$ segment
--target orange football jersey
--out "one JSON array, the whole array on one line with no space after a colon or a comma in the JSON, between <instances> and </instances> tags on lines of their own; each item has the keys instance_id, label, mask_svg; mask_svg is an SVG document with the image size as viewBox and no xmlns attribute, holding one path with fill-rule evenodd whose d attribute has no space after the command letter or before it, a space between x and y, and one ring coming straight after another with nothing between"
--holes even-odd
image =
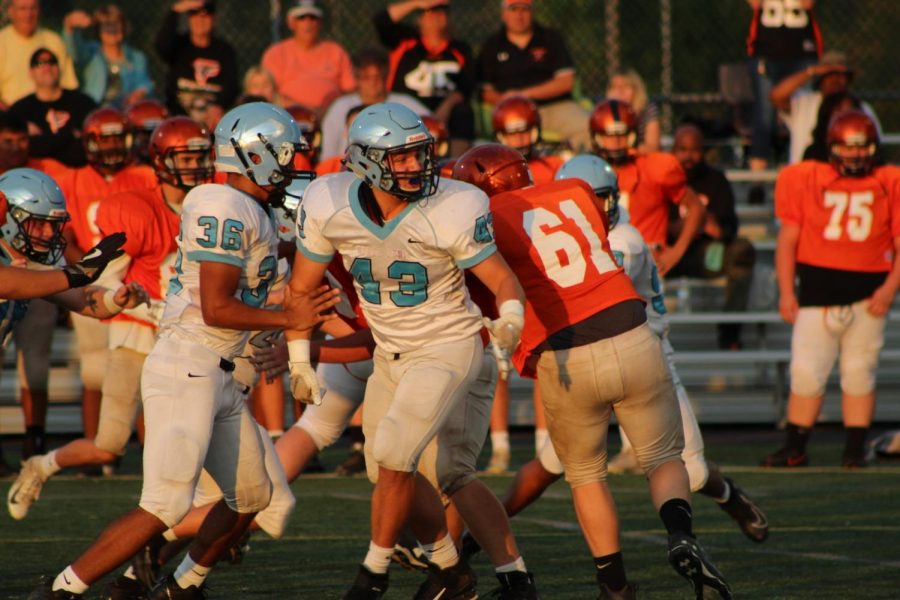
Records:
<instances>
[{"instance_id":1,"label":"orange football jersey","mask_svg":"<svg viewBox=\"0 0 900 600\"><path fill-rule=\"evenodd\" d=\"M320 161L316 166L315 169L317 176L322 176L333 173L337 173L346 170L342 162L344 158L343 154L333 156Z\"/></svg>"},{"instance_id":2,"label":"orange football jersey","mask_svg":"<svg viewBox=\"0 0 900 600\"><path fill-rule=\"evenodd\" d=\"M96 217L100 202L112 194L123 191L155 188L158 184L155 173L150 167L142 165L133 165L126 167L108 179L90 165L83 167L65 170L56 178L64 194L70 219L67 225L74 233L77 244L82 252L91 248L102 238L103 234L110 234L116 231L101 231L96 224Z\"/></svg>"},{"instance_id":3,"label":"orange football jersey","mask_svg":"<svg viewBox=\"0 0 900 600\"><path fill-rule=\"evenodd\" d=\"M533 181L535 185L539 185L552 182L557 172L564 162L563 159L557 156L546 156L528 160L529 169L531 172Z\"/></svg>"},{"instance_id":4,"label":"orange football jersey","mask_svg":"<svg viewBox=\"0 0 900 600\"><path fill-rule=\"evenodd\" d=\"M796 224L801 228L796 258L798 262L813 266L851 271L882 272L890 270L894 259L894 238L900 236L900 167L888 166L878 167L865 177L842 177L831 164L817 161L804 161L784 168L777 178L775 190L776 215L782 222Z\"/></svg>"},{"instance_id":5,"label":"orange football jersey","mask_svg":"<svg viewBox=\"0 0 900 600\"><path fill-rule=\"evenodd\" d=\"M568 179L500 194L491 198L494 232L498 248L517 276L526 293L525 324L520 343L513 360L519 374L533 376L526 364L529 355L552 334L623 301L639 297L630 280L612 256L607 238L608 227L605 214L597 207L594 194L585 182L575 179Z\"/></svg>"},{"instance_id":6,"label":"orange football jersey","mask_svg":"<svg viewBox=\"0 0 900 600\"><path fill-rule=\"evenodd\" d=\"M656 245L665 246L670 205L679 203L687 190L686 176L680 164L674 156L664 153L653 152L643 155L637 155L634 160L622 165L614 166L618 179L620 191L620 204L628 209L631 223L640 231L646 243L652 247Z\"/></svg>"}]
</instances>

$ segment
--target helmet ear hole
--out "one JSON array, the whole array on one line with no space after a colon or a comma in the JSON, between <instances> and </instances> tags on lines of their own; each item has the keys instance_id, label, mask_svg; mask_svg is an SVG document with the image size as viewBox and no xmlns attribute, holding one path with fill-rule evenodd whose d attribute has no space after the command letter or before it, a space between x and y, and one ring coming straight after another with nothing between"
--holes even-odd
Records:
<instances>
[{"instance_id":1,"label":"helmet ear hole","mask_svg":"<svg viewBox=\"0 0 900 600\"><path fill-rule=\"evenodd\" d=\"M261 164L263 160L261 156L258 154L251 152L250 151L247 155L248 158L253 164L257 165Z\"/></svg>"}]
</instances>

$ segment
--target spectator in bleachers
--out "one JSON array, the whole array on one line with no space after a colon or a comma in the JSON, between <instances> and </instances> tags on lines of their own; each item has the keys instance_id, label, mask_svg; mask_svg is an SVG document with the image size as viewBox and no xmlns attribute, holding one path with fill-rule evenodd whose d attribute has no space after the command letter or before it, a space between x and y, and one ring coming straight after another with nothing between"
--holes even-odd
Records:
<instances>
[{"instance_id":1,"label":"spectator in bleachers","mask_svg":"<svg viewBox=\"0 0 900 600\"><path fill-rule=\"evenodd\" d=\"M811 160L828 161L830 157L830 149L827 137L828 127L833 116L845 110L855 109L862 110L862 102L848 91L834 93L823 97L818 113L815 127L812 133L812 141L803 154L802 160Z\"/></svg>"},{"instance_id":2,"label":"spectator in bleachers","mask_svg":"<svg viewBox=\"0 0 900 600\"><path fill-rule=\"evenodd\" d=\"M10 106L15 102L35 91L34 81L30 76L29 59L38 48L47 48L56 56L60 63L62 88L76 89L78 84L73 65L62 38L55 32L39 27L40 9L39 0L10 0L8 7L8 16L11 23L0 30L0 103Z\"/></svg>"},{"instance_id":3,"label":"spectator in bleachers","mask_svg":"<svg viewBox=\"0 0 900 600\"><path fill-rule=\"evenodd\" d=\"M706 209L704 222L678 263L668 272L667 277L687 276L709 279L725 276L727 280L724 307L725 312L741 312L747 309L755 259L755 251L751 242L737 236L738 222L732 188L722 171L711 166L704 160L703 135L698 127L689 124L680 126L674 134L673 153L685 171L688 186L693 189ZM718 344L721 349L737 349L741 347L740 335L741 325L736 323L720 323L718 327ZM668 239L671 244L677 239L684 224L679 206L671 206Z\"/></svg>"},{"instance_id":4,"label":"spectator in bleachers","mask_svg":"<svg viewBox=\"0 0 900 600\"><path fill-rule=\"evenodd\" d=\"M658 106L649 100L644 81L635 69L625 69L614 74L611 78L606 93L608 98L620 100L629 104L635 112L638 118L637 141L637 150L642 153L659 151L661 147L661 132L660 115Z\"/></svg>"},{"instance_id":5,"label":"spectator in bleachers","mask_svg":"<svg viewBox=\"0 0 900 600\"><path fill-rule=\"evenodd\" d=\"M391 50L391 71L388 78L389 90L415 96L447 127L450 138L450 156L458 156L470 147L475 135L473 110L468 102L475 85L474 59L469 44L451 36L449 16L450 0L406 0L392 4L374 16L374 23L382 44ZM421 11L417 18L417 29L403 24L403 19L416 10Z\"/></svg>"},{"instance_id":6,"label":"spectator in bleachers","mask_svg":"<svg viewBox=\"0 0 900 600\"><path fill-rule=\"evenodd\" d=\"M353 61L357 86L356 91L337 98L328 108L322 121L322 157L330 158L343 153L346 147L346 119L351 108L363 106L384 102L392 102L402 104L420 116L429 113L428 108L412 96L403 93L389 92L387 87L388 75L388 58L382 51L375 49L366 49L355 55Z\"/></svg>"},{"instance_id":7,"label":"spectator in bleachers","mask_svg":"<svg viewBox=\"0 0 900 600\"><path fill-rule=\"evenodd\" d=\"M588 127L588 112L575 102L572 95L576 76L574 64L561 35L556 31L533 22L533 0L502 0L501 16L505 27L485 41L478 59L478 81L482 84L481 99L488 104L496 104L508 96L523 96L532 100L538 105L545 134L551 132L568 141L573 150L578 151L591 147Z\"/></svg>"},{"instance_id":8,"label":"spectator in bleachers","mask_svg":"<svg viewBox=\"0 0 900 600\"><path fill-rule=\"evenodd\" d=\"M166 14L155 39L155 51L167 66L165 89L167 107L172 115L186 114L198 122L217 121L224 109L231 106L239 93L239 84L235 52L230 44L214 35L213 29L216 9L215 0L177 0ZM188 33L178 33L179 15L186 15Z\"/></svg>"},{"instance_id":9,"label":"spectator in bleachers","mask_svg":"<svg viewBox=\"0 0 900 600\"><path fill-rule=\"evenodd\" d=\"M109 4L94 11L93 16L81 10L72 11L65 17L63 35L67 49L76 64L81 80L81 90L99 104L111 104L120 108L128 108L153 92L153 82L150 77L146 54L126 43L124 38L130 31L130 24L118 6ZM96 39L85 40L81 30L92 27Z\"/></svg>"},{"instance_id":10,"label":"spectator in bleachers","mask_svg":"<svg viewBox=\"0 0 900 600\"><path fill-rule=\"evenodd\" d=\"M82 123L87 115L96 107L96 103L88 96L77 90L64 89L61 85L60 63L57 56L47 48L38 48L29 59L29 72L35 84L35 92L20 99L10 107L9 112L28 123L30 142L30 156L37 158L52 158L72 167L85 165L85 155L81 140Z\"/></svg>"},{"instance_id":11,"label":"spectator in bleachers","mask_svg":"<svg viewBox=\"0 0 900 600\"><path fill-rule=\"evenodd\" d=\"M772 157L773 140L775 127L774 99L770 99L770 93L776 85L791 74L815 64L822 52L822 37L813 12L814 0L746 0L753 11L747 39L748 65L755 96L751 145L749 155L749 167L754 170L764 170Z\"/></svg>"},{"instance_id":12,"label":"spectator in bleachers","mask_svg":"<svg viewBox=\"0 0 900 600\"><path fill-rule=\"evenodd\" d=\"M789 162L794 163L800 161L806 148L810 145L819 110L823 97L835 93L848 91L854 75L853 70L849 68L846 54L839 51L828 51L819 63L799 70L784 79L772 89L770 96L772 102L779 111L790 132L790 143ZM862 108L874 121L880 133L881 127L874 110L868 103L862 102ZM803 88L812 80L814 91Z\"/></svg>"},{"instance_id":13,"label":"spectator in bleachers","mask_svg":"<svg viewBox=\"0 0 900 600\"><path fill-rule=\"evenodd\" d=\"M244 76L241 99L237 100L237 104L242 104L247 102L246 98L252 97L258 101L263 101L272 103L277 105L281 105L281 99L277 92L277 86L273 75L264 67L260 65L254 65L248 69Z\"/></svg>"},{"instance_id":14,"label":"spectator in bleachers","mask_svg":"<svg viewBox=\"0 0 900 600\"><path fill-rule=\"evenodd\" d=\"M335 98L354 89L356 85L349 56L344 48L335 41L320 39L323 12L314 0L300 0L287 13L287 24L292 33L292 37L273 44L263 54L261 64L273 74L284 105L300 104L315 110L321 115Z\"/></svg>"}]
</instances>

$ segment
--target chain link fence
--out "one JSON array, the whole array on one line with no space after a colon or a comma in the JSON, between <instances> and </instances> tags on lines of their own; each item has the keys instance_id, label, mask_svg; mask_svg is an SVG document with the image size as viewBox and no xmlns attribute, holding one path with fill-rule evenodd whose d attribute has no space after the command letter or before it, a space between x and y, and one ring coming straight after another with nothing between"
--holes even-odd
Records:
<instances>
[{"instance_id":1,"label":"chain link fence","mask_svg":"<svg viewBox=\"0 0 900 600\"><path fill-rule=\"evenodd\" d=\"M688 114L715 121L729 118L720 94L718 66L745 60L745 40L752 12L745 0L543 0L536 1L536 20L562 31L576 63L580 93L591 100L602 96L610 73L621 67L634 67L645 79L649 92L671 110L667 130ZM900 132L900 71L896 67L900 21L897 0L818 1L816 9L826 48L847 51L856 72L854 90L874 105L886 132ZM218 0L216 31L236 48L241 72L258 62L263 51L273 40L287 33L282 16L293 3L289 0ZM378 44L371 21L373 14L389 3L385 0L322 0L326 14L323 33L353 52ZM454 0L451 15L454 33L478 51L483 40L501 27L499 0ZM170 2L160 1L119 0L134 27L129 41L147 52L155 80L161 85L164 67L153 51L153 39ZM43 24L59 31L65 13L75 9L91 10L109 2L98 0L44 0Z\"/></svg>"}]
</instances>

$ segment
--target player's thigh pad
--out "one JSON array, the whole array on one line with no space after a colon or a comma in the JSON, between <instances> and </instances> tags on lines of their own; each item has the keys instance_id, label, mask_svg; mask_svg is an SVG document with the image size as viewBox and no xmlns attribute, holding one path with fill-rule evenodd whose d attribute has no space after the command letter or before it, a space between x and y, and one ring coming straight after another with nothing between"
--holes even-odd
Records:
<instances>
[{"instance_id":1,"label":"player's thigh pad","mask_svg":"<svg viewBox=\"0 0 900 600\"><path fill-rule=\"evenodd\" d=\"M682 453L682 458L688 473L691 490L695 492L702 488L706 483L709 472L705 457L703 438L687 392L681 381L674 364L674 350L667 337L662 337L661 342L665 359L675 390L681 414L684 437L684 449Z\"/></svg>"},{"instance_id":2,"label":"player's thigh pad","mask_svg":"<svg viewBox=\"0 0 900 600\"><path fill-rule=\"evenodd\" d=\"M261 426L257 424L261 441L263 445L265 469L268 476L272 483L272 489L271 498L268 506L256 515L255 520L262 530L276 540L283 535L290 517L294 510L296 502L285 473L277 454L275 447L266 430Z\"/></svg>"},{"instance_id":3,"label":"player's thigh pad","mask_svg":"<svg viewBox=\"0 0 900 600\"><path fill-rule=\"evenodd\" d=\"M817 397L824 394L828 377L837 357L839 348L839 338L843 328L839 312L828 314L829 308L817 307L802 307L798 311L792 332L790 373L792 393L805 397Z\"/></svg>"},{"instance_id":4,"label":"player's thigh pad","mask_svg":"<svg viewBox=\"0 0 900 600\"><path fill-rule=\"evenodd\" d=\"M366 436L365 450L369 475L377 478L377 468L382 467L396 471L412 472L416 469L419 458L426 445L444 425L450 413L465 396L481 369L483 352L479 335L462 341L432 346L402 354L395 359L393 353L378 360L378 353L387 354L376 350L375 378L381 379L378 375L379 369L385 370L383 378L391 382L393 393L388 403L379 398L377 410L369 411L369 385L367 389L363 419Z\"/></svg>"},{"instance_id":5,"label":"player's thigh pad","mask_svg":"<svg viewBox=\"0 0 900 600\"><path fill-rule=\"evenodd\" d=\"M477 460L486 439L489 427L493 394L497 378L497 370L496 361L492 354L485 353L482 358L480 370L467 395L458 403L437 435L426 447L421 456L418 469L431 483L445 495L450 496L476 478Z\"/></svg>"},{"instance_id":6,"label":"player's thigh pad","mask_svg":"<svg viewBox=\"0 0 900 600\"><path fill-rule=\"evenodd\" d=\"M171 338L161 338L145 361L141 381L145 426L145 446L143 456L143 470L144 480L140 506L163 521L169 527L179 522L190 508L197 479L205 461L218 408L217 398L225 391L225 383L231 379L218 367L219 358L202 346Z\"/></svg>"},{"instance_id":7,"label":"player's thigh pad","mask_svg":"<svg viewBox=\"0 0 900 600\"><path fill-rule=\"evenodd\" d=\"M58 312L57 306L43 299L34 299L29 302L29 306L25 316L16 326L13 332L17 355L17 368L20 387L45 394L48 389L49 363L53 335L55 331Z\"/></svg>"},{"instance_id":8,"label":"player's thigh pad","mask_svg":"<svg viewBox=\"0 0 900 600\"><path fill-rule=\"evenodd\" d=\"M308 405L295 425L308 433L320 451L337 441L363 400L366 388L366 381L372 372L372 361L362 361L351 365L319 363L317 373L320 383L326 391L321 405Z\"/></svg>"},{"instance_id":9,"label":"player's thigh pad","mask_svg":"<svg viewBox=\"0 0 900 600\"><path fill-rule=\"evenodd\" d=\"M106 363L108 351L109 337L108 333L109 325L100 320L72 313L71 317L77 340L80 364L80 375L85 388L91 390L101 390L106 370Z\"/></svg>"},{"instance_id":10,"label":"player's thigh pad","mask_svg":"<svg viewBox=\"0 0 900 600\"><path fill-rule=\"evenodd\" d=\"M840 357L839 361L841 388L844 393L853 396L859 396L869 394L875 390L877 366L880 352L884 344L885 317L877 317L868 313L868 299L853 304L850 308L853 317L840 338Z\"/></svg>"},{"instance_id":11,"label":"player's thigh pad","mask_svg":"<svg viewBox=\"0 0 900 600\"><path fill-rule=\"evenodd\" d=\"M107 365L107 374L104 378L98 430L94 443L99 449L118 455L124 454L126 446L131 434L140 406L140 388L142 367L146 356L128 348L120 347L109 351Z\"/></svg>"}]
</instances>

